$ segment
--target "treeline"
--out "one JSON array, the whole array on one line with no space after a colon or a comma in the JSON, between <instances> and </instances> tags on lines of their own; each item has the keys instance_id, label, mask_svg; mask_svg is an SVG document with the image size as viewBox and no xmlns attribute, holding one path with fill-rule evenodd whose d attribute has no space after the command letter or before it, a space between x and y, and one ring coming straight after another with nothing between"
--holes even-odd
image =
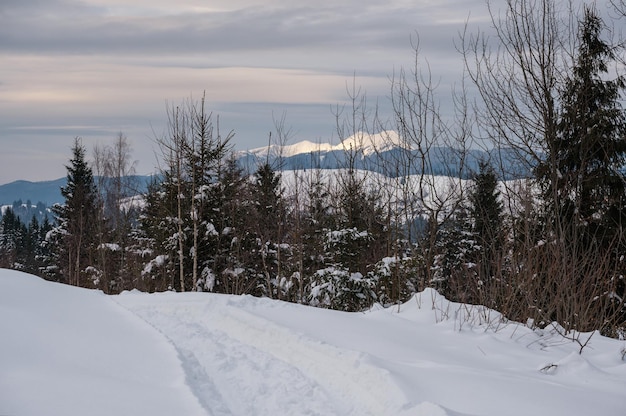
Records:
<instances>
[{"instance_id":1,"label":"treeline","mask_svg":"<svg viewBox=\"0 0 626 416\"><path fill-rule=\"evenodd\" d=\"M20 269L29 273L41 275L48 255L46 238L48 233L52 230L53 226L45 213L47 208L41 202L34 206L29 201L25 204L20 201L15 201L13 205L6 207L0 219L0 267ZM21 218L31 218L28 223L23 222ZM44 218L40 222L39 218Z\"/></svg>"},{"instance_id":2,"label":"treeline","mask_svg":"<svg viewBox=\"0 0 626 416\"><path fill-rule=\"evenodd\" d=\"M11 210L14 215L25 221L36 219L40 223L44 222L46 218L51 219L51 213L46 204L40 201L34 204L30 200L24 201L20 199L15 201L10 205L5 206L2 213L0 211L0 216L4 215L5 210Z\"/></svg>"},{"instance_id":3,"label":"treeline","mask_svg":"<svg viewBox=\"0 0 626 416\"><path fill-rule=\"evenodd\" d=\"M505 318L542 327L558 321L565 335L598 329L610 336L625 336L626 213L626 114L620 105L626 80L608 69L619 63L624 49L605 40L606 25L594 7L563 11L555 0L509 1L503 15L491 14L496 33L487 42L484 34L462 34L459 44L466 70L465 74L479 98L472 102L463 86L454 92L455 117L443 118L430 74L423 72L416 47L416 67L391 79L391 118L382 122L378 111L369 111L365 95L355 88L350 95L351 106L336 111L338 137L346 143L346 166L333 172L316 169L285 171L262 160L254 172L244 172L232 159L231 133L221 135L218 119L205 109L205 99L168 108L168 130L159 141L163 169L141 199L132 199L132 184L124 181L134 173L129 144L122 134L112 146L96 149L93 163L88 165L80 139L75 141L66 186L61 190L66 203L53 208L57 222L41 241L38 272L49 279L112 293L135 288L147 291L204 291L261 296L350 311L362 310L377 302L388 305L408 299L413 292L432 286L451 299L499 310ZM513 165L496 157L482 162L470 181L463 180L463 156L473 147L485 142L510 157L534 175L524 180L502 181L512 175L503 168ZM384 136L405 152L394 152L394 158L379 158L381 165L370 171L355 169L363 156L360 149L371 140L370 132L393 131L397 134ZM432 153L443 148L456 150L455 161L442 176L410 173L431 171ZM283 145L290 132L278 121L273 139ZM97 184L93 177L109 178Z\"/></svg>"},{"instance_id":4,"label":"treeline","mask_svg":"<svg viewBox=\"0 0 626 416\"><path fill-rule=\"evenodd\" d=\"M21 200L17 200L11 205L3 206L0 215L0 267L9 268L18 268L31 273L39 274L45 255L45 239L48 232L52 230L51 214L45 204L41 202L33 205L29 199L25 203Z\"/></svg>"}]
</instances>

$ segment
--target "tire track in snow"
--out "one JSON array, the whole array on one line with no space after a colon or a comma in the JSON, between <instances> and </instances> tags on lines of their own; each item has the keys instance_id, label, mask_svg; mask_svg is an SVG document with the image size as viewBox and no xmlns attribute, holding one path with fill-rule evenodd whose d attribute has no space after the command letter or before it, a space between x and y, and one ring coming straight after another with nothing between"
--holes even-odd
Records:
<instances>
[{"instance_id":1,"label":"tire track in snow","mask_svg":"<svg viewBox=\"0 0 626 416\"><path fill-rule=\"evenodd\" d=\"M324 387L305 375L297 368L264 351L230 336L216 324L224 315L220 313L207 313L206 302L177 303L174 308L166 304L152 305L144 302L140 305L121 301L128 309L142 318L169 339L179 353L191 389L210 414L216 416L239 415L274 415L278 414L321 415L346 414L345 409L337 408L337 403L330 399Z\"/></svg>"},{"instance_id":2,"label":"tire track in snow","mask_svg":"<svg viewBox=\"0 0 626 416\"><path fill-rule=\"evenodd\" d=\"M190 388L209 412L214 415L347 415L359 416L376 415L421 415L442 416L455 414L435 404L409 401L389 371L376 365L376 360L364 353L340 348L311 338L246 310L245 304L257 300L253 298L190 294L179 298L140 295L123 299L123 304L166 336L179 352Z\"/></svg>"},{"instance_id":3,"label":"tire track in snow","mask_svg":"<svg viewBox=\"0 0 626 416\"><path fill-rule=\"evenodd\" d=\"M326 386L342 409L335 414L344 415L372 415L399 414L405 409L411 408L401 390L393 381L388 371L371 364L370 359L365 353L347 350L309 338L290 329L242 309L241 301L246 299L237 298L237 303L229 301L217 311L220 315L219 325L229 332L230 336L238 339L242 342L254 344L258 348L281 359L298 368L309 377ZM251 302L257 300L250 297Z\"/></svg>"},{"instance_id":4,"label":"tire track in snow","mask_svg":"<svg viewBox=\"0 0 626 416\"><path fill-rule=\"evenodd\" d=\"M199 363L192 351L181 349L168 334L167 334L150 318L158 315L157 311L150 308L140 308L145 313L139 313L137 309L130 306L120 301L121 297L114 298L109 297L116 305L143 322L150 327L163 336L176 352L186 377L186 382L191 391L207 414L213 416L231 416L232 414L229 409L225 406L225 402L209 376L206 373L203 367Z\"/></svg>"}]
</instances>

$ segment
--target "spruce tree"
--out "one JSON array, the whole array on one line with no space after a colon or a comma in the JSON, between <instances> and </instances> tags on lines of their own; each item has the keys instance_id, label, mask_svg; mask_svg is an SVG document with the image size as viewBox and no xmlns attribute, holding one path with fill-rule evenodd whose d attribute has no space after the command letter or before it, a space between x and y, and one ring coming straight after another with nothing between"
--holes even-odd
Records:
<instances>
[{"instance_id":1,"label":"spruce tree","mask_svg":"<svg viewBox=\"0 0 626 416\"><path fill-rule=\"evenodd\" d=\"M620 310L625 311L622 301L625 292L623 263L620 259L626 244L622 229L626 219L626 180L623 169L626 159L626 115L620 103L626 84L622 76L611 78L610 65L618 62L617 49L601 37L605 26L596 9L585 6L583 20L579 24L577 55L570 75L561 94L561 105L555 141L544 165L539 167L540 178L544 184L544 197L547 203L546 215L547 237L552 243L542 251L551 256L549 263L558 265L556 271L567 271L572 264L577 266L575 272L549 276L540 290L548 292L550 298L564 298L564 292L572 287L576 288L554 308L555 312L546 319L568 322L573 328L597 328L597 322L610 332L616 323L623 326L626 319L626 313L619 317ZM571 309L571 305L582 305L577 309Z\"/></svg>"},{"instance_id":2,"label":"spruce tree","mask_svg":"<svg viewBox=\"0 0 626 416\"><path fill-rule=\"evenodd\" d=\"M561 222L561 228L568 232L573 229L584 235L588 244L592 239L608 242L615 238L615 232L623 219L626 190L622 168L626 160L626 116L620 104L621 94L625 87L624 79L620 77L611 80L607 79L610 64L616 61L615 49L601 38L604 23L594 8L586 6L578 35L579 45L577 59L571 75L567 81L561 98L562 109L557 127L558 133L552 157L556 162L557 173L554 182L549 184L546 196L556 220Z\"/></svg>"},{"instance_id":3,"label":"spruce tree","mask_svg":"<svg viewBox=\"0 0 626 416\"><path fill-rule=\"evenodd\" d=\"M472 229L479 247L480 258L476 259L479 269L481 279L490 279L495 272L494 268L498 250L502 247L502 205L498 188L497 176L492 166L488 162L482 161L479 164L479 171L474 179L474 183L469 195L470 208L469 212L472 223Z\"/></svg>"},{"instance_id":4,"label":"spruce tree","mask_svg":"<svg viewBox=\"0 0 626 416\"><path fill-rule=\"evenodd\" d=\"M62 278L67 284L92 287L94 283L87 280L87 268L93 264L97 238L97 229L96 222L99 218L97 207L98 196L94 181L92 170L85 159L85 149L80 138L76 138L72 150L72 158L67 166L67 185L61 188L61 193L65 200L64 205L55 205L52 210L56 217L57 225L55 231L57 244L55 248Z\"/></svg>"},{"instance_id":5,"label":"spruce tree","mask_svg":"<svg viewBox=\"0 0 626 416\"><path fill-rule=\"evenodd\" d=\"M0 225L0 267L13 268L17 259L18 247L20 238L19 234L20 228L19 226L20 222L19 217L16 216L12 207L7 207L1 218Z\"/></svg>"},{"instance_id":6,"label":"spruce tree","mask_svg":"<svg viewBox=\"0 0 626 416\"><path fill-rule=\"evenodd\" d=\"M281 276L281 245L285 229L285 221L286 217L281 184L281 175L277 172L266 162L260 166L254 174L253 195L256 211L256 234L260 244L256 256L258 270L262 271L265 281L263 290L267 296L274 297L274 289L276 282Z\"/></svg>"},{"instance_id":7,"label":"spruce tree","mask_svg":"<svg viewBox=\"0 0 626 416\"><path fill-rule=\"evenodd\" d=\"M225 160L225 165L219 172L219 184L215 192L216 196L219 201L219 207L215 212L215 225L218 231L216 252L213 267L215 275L215 280L213 285L206 284L208 290L232 294L252 293L256 285L255 276L257 269L250 266L249 255L252 247L256 247L256 226L255 219L256 205L253 205L251 192L252 184L233 156Z\"/></svg>"}]
</instances>

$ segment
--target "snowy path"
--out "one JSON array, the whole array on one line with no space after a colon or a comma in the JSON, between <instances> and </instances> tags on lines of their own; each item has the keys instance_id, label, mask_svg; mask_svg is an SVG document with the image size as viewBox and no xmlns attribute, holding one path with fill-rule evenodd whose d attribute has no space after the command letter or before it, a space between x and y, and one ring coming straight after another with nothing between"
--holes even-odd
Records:
<instances>
[{"instance_id":1,"label":"snowy path","mask_svg":"<svg viewBox=\"0 0 626 416\"><path fill-rule=\"evenodd\" d=\"M171 293L152 294L126 293L113 299L163 334L176 349L187 377L187 384L209 415L385 415L418 416L521 415L548 414L552 416L596 414L622 416L626 407L626 363L621 360L614 341L598 337L586 356L578 356L576 345L559 338L543 337L525 328L512 325L494 332L461 323L453 319L438 323L437 310L426 303L435 299L426 294L421 301L404 304L402 314L396 308L352 314L317 309L252 297L189 293L183 295ZM559 371L553 374L543 373L540 368L555 362Z\"/></svg>"},{"instance_id":2,"label":"snowy path","mask_svg":"<svg viewBox=\"0 0 626 416\"><path fill-rule=\"evenodd\" d=\"M401 390L391 379L387 370L368 364L365 354L342 349L310 339L289 329L243 310L240 301L234 308L226 296L188 295L168 311L146 297L121 296L118 301L164 334L177 349L188 377L188 383L209 414L217 416L234 415L369 415L402 414L403 409L393 407L406 400ZM424 404L420 407L437 411L431 415L447 413L431 404ZM417 414L417 408L413 407L411 414Z\"/></svg>"}]
</instances>

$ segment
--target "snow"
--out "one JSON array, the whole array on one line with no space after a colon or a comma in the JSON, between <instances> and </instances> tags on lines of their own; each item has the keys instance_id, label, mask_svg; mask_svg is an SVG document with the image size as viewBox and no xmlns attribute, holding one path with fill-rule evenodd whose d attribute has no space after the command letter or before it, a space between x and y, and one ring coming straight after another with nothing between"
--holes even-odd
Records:
<instances>
[{"instance_id":1,"label":"snow","mask_svg":"<svg viewBox=\"0 0 626 416\"><path fill-rule=\"evenodd\" d=\"M152 415L417 415L440 416L494 415L584 415L623 416L626 412L626 363L622 354L626 343L594 334L581 356L578 345L549 330L533 331L523 326L504 322L495 311L450 303L431 290L416 295L409 302L386 309L376 306L363 313L347 313L290 304L270 299L202 293L167 293L146 294L135 291L113 296L48 282L20 272L0 270L0 415Z\"/></svg>"},{"instance_id":2,"label":"snow","mask_svg":"<svg viewBox=\"0 0 626 416\"><path fill-rule=\"evenodd\" d=\"M118 244L114 243L103 243L98 246L99 249L113 251L119 251L122 249L121 248Z\"/></svg>"},{"instance_id":3,"label":"snow","mask_svg":"<svg viewBox=\"0 0 626 416\"><path fill-rule=\"evenodd\" d=\"M334 150L361 150L365 156L378 152L382 152L390 150L394 148L401 148L410 150L410 145L404 141L396 131L383 131L375 134L369 134L361 132L353 135L347 138L340 144L335 146Z\"/></svg>"},{"instance_id":4,"label":"snow","mask_svg":"<svg viewBox=\"0 0 626 416\"><path fill-rule=\"evenodd\" d=\"M151 273L153 268L156 267L160 267L164 265L168 258L168 256L166 255L159 255L154 259L150 260L145 266L142 272L142 275L146 275Z\"/></svg>"},{"instance_id":5,"label":"snow","mask_svg":"<svg viewBox=\"0 0 626 416\"><path fill-rule=\"evenodd\" d=\"M249 153L254 155L260 159L267 157L268 153L273 156L279 156L288 157L300 154L307 154L319 152L326 152L334 150L334 146L329 143L317 143L306 140L288 145L282 145L272 144L272 145L239 152L241 154Z\"/></svg>"},{"instance_id":6,"label":"snow","mask_svg":"<svg viewBox=\"0 0 626 416\"><path fill-rule=\"evenodd\" d=\"M252 149L242 153L247 153L255 155L259 158L265 158L269 154L275 156L289 157L300 154L308 154L320 152L343 151L349 150L356 151L362 151L365 156L390 150L395 147L406 148L410 148L395 131L382 131L382 132L371 134L363 132L358 132L353 135L346 138L340 143L335 145L329 143L315 142L306 140L287 145L280 145L274 144L269 146Z\"/></svg>"}]
</instances>

